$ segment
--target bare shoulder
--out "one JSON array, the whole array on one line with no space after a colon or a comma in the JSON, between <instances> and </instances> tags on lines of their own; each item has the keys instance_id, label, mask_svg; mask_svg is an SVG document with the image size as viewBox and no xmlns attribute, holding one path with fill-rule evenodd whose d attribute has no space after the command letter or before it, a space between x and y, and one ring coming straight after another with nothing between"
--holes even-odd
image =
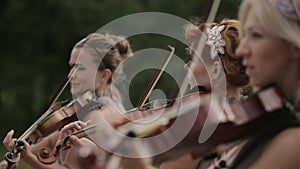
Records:
<instances>
[{"instance_id":1,"label":"bare shoulder","mask_svg":"<svg viewBox=\"0 0 300 169\"><path fill-rule=\"evenodd\" d=\"M299 168L300 164L299 155L300 157L300 127L294 127L285 130L279 133L269 144L263 152L259 160L250 168L253 169L271 168L275 169L284 168L294 169Z\"/></svg>"}]
</instances>

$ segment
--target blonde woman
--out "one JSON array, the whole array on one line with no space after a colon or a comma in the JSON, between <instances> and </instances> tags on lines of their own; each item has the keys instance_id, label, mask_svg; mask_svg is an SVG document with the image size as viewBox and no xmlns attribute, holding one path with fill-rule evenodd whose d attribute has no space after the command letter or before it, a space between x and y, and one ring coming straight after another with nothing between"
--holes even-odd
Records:
<instances>
[{"instance_id":1,"label":"blonde woman","mask_svg":"<svg viewBox=\"0 0 300 169\"><path fill-rule=\"evenodd\" d=\"M115 89L112 83L112 77L114 73L118 73L118 76L123 76L121 71L115 72L122 60L132 55L130 44L124 37L106 34L95 33L90 34L75 45L71 53L69 64L71 68L68 78L70 78L71 92L75 98L80 96L87 91L91 91L95 92L96 98L100 106L105 108L93 111L80 115L80 120L85 121L90 120L92 124L97 122L93 121L93 117L98 116L104 111L106 106L113 107L118 111L122 112L123 111L122 103L117 89ZM65 126L60 132L56 132L45 138L39 143L29 147L26 143L25 151L21 153L21 162L26 163L29 167L39 169L47 168L48 169L53 168L57 169L62 168L70 168L74 169L79 167L77 157L78 148L86 145L95 146L89 139L85 138L79 139L75 137L70 138L78 144L73 146L69 150L64 152L61 157L59 162L48 165L41 163L37 158L37 150L45 144L53 148L54 149L56 144L61 141L66 135L81 129L87 125L85 122L78 121ZM14 133L13 131L10 131L5 138L3 142L6 147L11 150L16 139L12 138ZM6 169L7 165L6 162L2 162L1 167Z\"/></svg>"},{"instance_id":2,"label":"blonde woman","mask_svg":"<svg viewBox=\"0 0 300 169\"><path fill-rule=\"evenodd\" d=\"M241 41L236 53L243 58L243 64L246 68L246 72L249 76L252 84L259 88L272 84L276 85L281 89L292 108L292 112L299 111L299 97L300 75L300 0L243 0L239 13L239 18L241 22ZM237 168L265 169L264 168L280 169L284 168L293 169L299 168L300 164L299 158L300 154L300 128L295 123L295 126L283 130L274 136L266 138L265 141L251 151L243 161L239 164Z\"/></svg>"}]
</instances>

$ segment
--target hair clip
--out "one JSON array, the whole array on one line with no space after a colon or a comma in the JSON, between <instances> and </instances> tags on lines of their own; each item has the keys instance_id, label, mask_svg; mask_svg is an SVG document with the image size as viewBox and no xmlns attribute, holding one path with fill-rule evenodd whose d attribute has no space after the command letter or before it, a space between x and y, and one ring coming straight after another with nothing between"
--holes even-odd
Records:
<instances>
[{"instance_id":1,"label":"hair clip","mask_svg":"<svg viewBox=\"0 0 300 169\"><path fill-rule=\"evenodd\" d=\"M297 12L295 8L292 0L275 0L275 4L277 8L284 17L289 20L295 21L299 21L299 16L298 18Z\"/></svg>"},{"instance_id":2,"label":"hair clip","mask_svg":"<svg viewBox=\"0 0 300 169\"><path fill-rule=\"evenodd\" d=\"M210 46L210 55L211 59L215 59L220 54L218 53L223 54L225 53L224 49L225 45L226 45L224 40L221 34L225 27L225 25L220 25L222 26L215 26L211 28L207 28L206 30L208 38L206 42L207 45Z\"/></svg>"}]
</instances>

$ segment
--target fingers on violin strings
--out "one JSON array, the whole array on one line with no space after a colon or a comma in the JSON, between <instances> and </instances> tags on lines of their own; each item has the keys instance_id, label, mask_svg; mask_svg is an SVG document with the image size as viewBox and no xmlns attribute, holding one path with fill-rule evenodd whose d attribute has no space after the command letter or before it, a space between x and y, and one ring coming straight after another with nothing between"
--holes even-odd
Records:
<instances>
[{"instance_id":1,"label":"fingers on violin strings","mask_svg":"<svg viewBox=\"0 0 300 169\"><path fill-rule=\"evenodd\" d=\"M87 125L91 124L92 120L89 120L85 121L86 124Z\"/></svg>"},{"instance_id":2,"label":"fingers on violin strings","mask_svg":"<svg viewBox=\"0 0 300 169\"><path fill-rule=\"evenodd\" d=\"M87 122L78 121L74 122L74 124L72 130L73 128L73 132L75 132L84 128L89 124L85 123Z\"/></svg>"},{"instance_id":3,"label":"fingers on violin strings","mask_svg":"<svg viewBox=\"0 0 300 169\"><path fill-rule=\"evenodd\" d=\"M86 138L79 138L76 136L72 135L71 137L70 135L70 139L69 146L73 146L79 148L81 148L87 146L89 146L95 144Z\"/></svg>"},{"instance_id":4,"label":"fingers on violin strings","mask_svg":"<svg viewBox=\"0 0 300 169\"><path fill-rule=\"evenodd\" d=\"M14 139L11 139L7 146L7 147L9 150L10 151L13 149L16 143L17 139L16 138L12 138Z\"/></svg>"},{"instance_id":5,"label":"fingers on violin strings","mask_svg":"<svg viewBox=\"0 0 300 169\"><path fill-rule=\"evenodd\" d=\"M76 136L71 136L70 139L71 144L74 146L80 148L78 147L83 147L84 143L83 144L82 139L80 139Z\"/></svg>"},{"instance_id":6,"label":"fingers on violin strings","mask_svg":"<svg viewBox=\"0 0 300 169\"><path fill-rule=\"evenodd\" d=\"M12 131L9 131L3 141L3 143L7 148L9 144L12 139L13 133L14 135L14 130L10 130Z\"/></svg>"},{"instance_id":7,"label":"fingers on violin strings","mask_svg":"<svg viewBox=\"0 0 300 169\"><path fill-rule=\"evenodd\" d=\"M71 134L76 131L80 130L86 126L88 125L84 122L80 121L76 121L74 122L73 122L69 124L64 126L62 130L62 132L64 132L68 134Z\"/></svg>"}]
</instances>

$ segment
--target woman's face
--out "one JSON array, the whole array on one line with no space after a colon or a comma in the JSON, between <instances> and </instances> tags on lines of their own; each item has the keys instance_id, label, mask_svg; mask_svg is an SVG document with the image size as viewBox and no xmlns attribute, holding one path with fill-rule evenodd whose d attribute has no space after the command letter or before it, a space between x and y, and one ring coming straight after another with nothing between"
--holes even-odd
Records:
<instances>
[{"instance_id":1,"label":"woman's face","mask_svg":"<svg viewBox=\"0 0 300 169\"><path fill-rule=\"evenodd\" d=\"M208 89L210 89L210 83L207 71L205 66L199 57L191 50L189 50L189 54L188 52L189 58L184 67L188 71L187 76L187 77L189 81L190 88L193 88L200 85L205 87Z\"/></svg>"},{"instance_id":2,"label":"woman's face","mask_svg":"<svg viewBox=\"0 0 300 169\"><path fill-rule=\"evenodd\" d=\"M76 96L80 96L81 95L85 92L89 90L91 91L95 91L99 90L104 87L103 86L107 84L107 80L106 82L102 77L102 72L98 70L98 64L94 61L92 56L90 56L87 50L82 50L82 48L74 48L71 53L71 58L70 56L69 64L71 67L71 69L68 75L68 78L72 80L70 81L71 87L71 93Z\"/></svg>"},{"instance_id":3,"label":"woman's face","mask_svg":"<svg viewBox=\"0 0 300 169\"><path fill-rule=\"evenodd\" d=\"M250 10L246 21L244 25L242 25L242 30L244 33L240 43L237 49L237 54L243 58L243 64L246 68L246 72L249 76L252 84L258 87L263 87L270 84L274 83L279 85L284 82L284 79L288 72L288 66L291 60L289 57L291 57L291 45L282 39L269 33L267 29L265 31L263 23L259 19L256 12L252 9Z\"/></svg>"}]
</instances>

